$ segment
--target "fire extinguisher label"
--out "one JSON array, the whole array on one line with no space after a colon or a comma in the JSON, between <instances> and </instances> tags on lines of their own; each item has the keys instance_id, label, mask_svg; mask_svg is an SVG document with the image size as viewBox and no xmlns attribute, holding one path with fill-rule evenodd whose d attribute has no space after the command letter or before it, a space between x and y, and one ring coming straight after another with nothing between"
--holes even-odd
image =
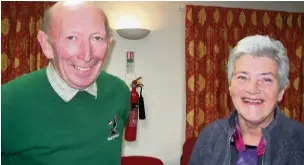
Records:
<instances>
[{"instance_id":1,"label":"fire extinguisher label","mask_svg":"<svg viewBox=\"0 0 304 165\"><path fill-rule=\"evenodd\" d=\"M126 54L126 65L125 80L126 84L130 85L135 78L136 80L135 65L135 52L133 51L127 51Z\"/></svg>"},{"instance_id":2,"label":"fire extinguisher label","mask_svg":"<svg viewBox=\"0 0 304 165\"><path fill-rule=\"evenodd\" d=\"M127 52L127 74L131 73L135 73L134 68L134 52Z\"/></svg>"},{"instance_id":3,"label":"fire extinguisher label","mask_svg":"<svg viewBox=\"0 0 304 165\"><path fill-rule=\"evenodd\" d=\"M136 127L137 125L138 112L137 109L135 110L131 110L130 115L130 119L131 119L129 123L129 127Z\"/></svg>"}]
</instances>

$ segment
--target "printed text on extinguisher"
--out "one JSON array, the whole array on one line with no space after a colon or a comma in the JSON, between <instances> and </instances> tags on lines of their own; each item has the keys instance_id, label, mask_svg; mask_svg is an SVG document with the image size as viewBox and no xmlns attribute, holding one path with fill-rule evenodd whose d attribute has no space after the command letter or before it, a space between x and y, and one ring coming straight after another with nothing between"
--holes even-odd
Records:
<instances>
[{"instance_id":1,"label":"printed text on extinguisher","mask_svg":"<svg viewBox=\"0 0 304 165\"><path fill-rule=\"evenodd\" d=\"M129 127L136 127L137 125L138 111L138 104L133 104L132 106L132 110L130 112L130 119L131 119L129 123Z\"/></svg>"}]
</instances>

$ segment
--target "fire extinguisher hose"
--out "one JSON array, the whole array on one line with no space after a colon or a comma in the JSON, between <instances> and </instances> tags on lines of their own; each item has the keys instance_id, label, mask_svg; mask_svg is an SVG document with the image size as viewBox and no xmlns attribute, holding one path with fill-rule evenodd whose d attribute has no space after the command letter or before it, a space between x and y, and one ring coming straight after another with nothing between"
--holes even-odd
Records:
<instances>
[{"instance_id":1,"label":"fire extinguisher hose","mask_svg":"<svg viewBox=\"0 0 304 165\"><path fill-rule=\"evenodd\" d=\"M146 119L145 108L144 103L144 99L142 95L142 86L140 86L140 90L139 103L139 119L143 120Z\"/></svg>"}]
</instances>

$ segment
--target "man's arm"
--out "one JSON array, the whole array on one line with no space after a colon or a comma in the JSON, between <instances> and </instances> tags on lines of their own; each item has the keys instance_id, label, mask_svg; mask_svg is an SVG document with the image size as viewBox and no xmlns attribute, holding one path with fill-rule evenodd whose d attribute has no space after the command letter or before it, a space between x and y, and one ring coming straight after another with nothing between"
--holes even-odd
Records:
<instances>
[{"instance_id":1,"label":"man's arm","mask_svg":"<svg viewBox=\"0 0 304 165\"><path fill-rule=\"evenodd\" d=\"M130 110L130 91L128 87L129 86L125 86L125 89L122 91L125 92L124 97L125 95L124 102L124 106L125 104L124 109L123 115L122 118L123 116L124 125L126 126L129 116Z\"/></svg>"},{"instance_id":2,"label":"man's arm","mask_svg":"<svg viewBox=\"0 0 304 165\"><path fill-rule=\"evenodd\" d=\"M9 133L10 128L9 112L12 112L8 109L10 109L10 106L8 105L6 97L8 96L7 92L4 91L6 90L1 90L2 99L1 104L1 164L4 165L9 165L9 160L8 153L9 155L7 148L9 144L9 142L8 140L10 135L8 135Z\"/></svg>"}]
</instances>

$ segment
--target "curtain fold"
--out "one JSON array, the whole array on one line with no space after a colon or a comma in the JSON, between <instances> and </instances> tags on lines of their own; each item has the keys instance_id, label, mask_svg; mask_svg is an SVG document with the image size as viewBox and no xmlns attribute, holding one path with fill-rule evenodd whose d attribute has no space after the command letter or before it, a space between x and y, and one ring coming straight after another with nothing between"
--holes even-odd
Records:
<instances>
[{"instance_id":1,"label":"curtain fold","mask_svg":"<svg viewBox=\"0 0 304 165\"><path fill-rule=\"evenodd\" d=\"M48 61L44 56L39 44L36 38L37 33L41 28L43 16L44 11L53 4L56 2L21 2L17 2L7 1L5 2L1 2L1 84L4 84L22 75L44 67L47 65Z\"/></svg>"},{"instance_id":2,"label":"curtain fold","mask_svg":"<svg viewBox=\"0 0 304 165\"><path fill-rule=\"evenodd\" d=\"M235 8L211 7L191 5L186 5L185 27L186 85L186 138L197 137L202 129L215 120L227 117L233 109L233 105L229 95L227 74L226 70L229 53L239 40L247 36L256 34L267 35L281 41L287 49L291 69L289 78L290 80L290 86L284 96L283 101L279 104L282 110L288 117L304 123L304 13L296 13L277 11L256 10Z\"/></svg>"}]
</instances>

